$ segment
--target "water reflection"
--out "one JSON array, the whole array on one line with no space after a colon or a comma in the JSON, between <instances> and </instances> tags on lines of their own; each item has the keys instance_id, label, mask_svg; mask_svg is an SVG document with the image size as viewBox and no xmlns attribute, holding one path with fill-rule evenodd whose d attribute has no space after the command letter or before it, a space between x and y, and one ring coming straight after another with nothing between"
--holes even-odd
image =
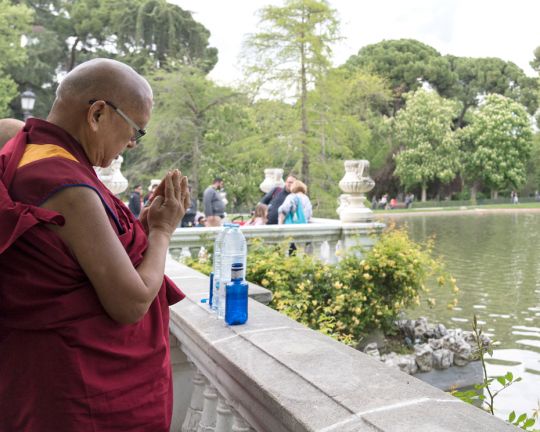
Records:
<instances>
[{"instance_id":1,"label":"water reflection","mask_svg":"<svg viewBox=\"0 0 540 432\"><path fill-rule=\"evenodd\" d=\"M496 400L498 415L505 418L511 410L531 413L537 406L540 399L540 214L504 213L500 214L475 214L444 216L425 216L403 217L397 221L397 225L406 225L413 239L422 241L435 236L435 252L443 258L448 270L454 275L461 290L459 296L459 307L449 311L446 305L453 299L450 292L433 284L432 293L438 303L432 310L424 305L408 313L411 318L424 315L434 322L441 322L450 327L469 328L475 313L486 332L499 343L488 365L488 374L501 375L508 371L524 379L501 393Z\"/></svg>"}]
</instances>

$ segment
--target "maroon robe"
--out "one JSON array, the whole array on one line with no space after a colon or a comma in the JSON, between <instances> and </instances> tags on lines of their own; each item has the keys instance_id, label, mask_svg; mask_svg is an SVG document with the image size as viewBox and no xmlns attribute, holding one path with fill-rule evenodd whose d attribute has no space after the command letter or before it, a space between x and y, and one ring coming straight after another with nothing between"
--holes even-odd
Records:
<instances>
[{"instance_id":1,"label":"maroon robe","mask_svg":"<svg viewBox=\"0 0 540 432\"><path fill-rule=\"evenodd\" d=\"M169 431L172 410L172 384L168 337L169 305L177 302L185 296L167 277L145 316L135 324L123 325L112 320L103 308L91 283L66 245L45 223L62 225L65 219L60 214L39 207L51 196L66 187L89 187L99 195L115 231L135 267L140 264L147 246L147 237L140 222L134 219L129 209L100 182L80 144L64 130L43 120L29 119L20 133L6 144L0 152L0 432L40 432Z\"/></svg>"}]
</instances>

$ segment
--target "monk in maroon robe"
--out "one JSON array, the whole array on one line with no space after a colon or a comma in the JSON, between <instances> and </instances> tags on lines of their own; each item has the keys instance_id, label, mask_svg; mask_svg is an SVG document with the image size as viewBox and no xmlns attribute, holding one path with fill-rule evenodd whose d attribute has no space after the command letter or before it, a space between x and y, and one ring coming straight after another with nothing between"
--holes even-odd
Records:
<instances>
[{"instance_id":1,"label":"monk in maroon robe","mask_svg":"<svg viewBox=\"0 0 540 432\"><path fill-rule=\"evenodd\" d=\"M164 274L165 260L171 235L182 218L190 201L186 178L176 170L165 177L153 200L138 220L96 177L93 166L107 167L126 147L134 147L150 117L153 91L145 80L127 65L111 60L97 59L82 64L67 75L59 86L56 99L47 120L30 119L19 133L0 150L0 432L42 432L169 431L172 409L172 385L168 337L169 305L183 299L183 294Z\"/></svg>"}]
</instances>

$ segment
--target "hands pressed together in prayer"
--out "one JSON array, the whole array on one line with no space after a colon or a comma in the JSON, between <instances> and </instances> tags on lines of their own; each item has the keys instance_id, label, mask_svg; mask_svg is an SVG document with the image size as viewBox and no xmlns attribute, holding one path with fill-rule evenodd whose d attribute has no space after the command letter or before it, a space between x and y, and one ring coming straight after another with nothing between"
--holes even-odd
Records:
<instances>
[{"instance_id":1,"label":"hands pressed together in prayer","mask_svg":"<svg viewBox=\"0 0 540 432\"><path fill-rule=\"evenodd\" d=\"M177 168L166 175L154 192L153 196L141 213L140 220L147 234L152 230L161 230L170 236L174 231L182 219L186 211L190 204L190 196L187 177L182 175Z\"/></svg>"}]
</instances>

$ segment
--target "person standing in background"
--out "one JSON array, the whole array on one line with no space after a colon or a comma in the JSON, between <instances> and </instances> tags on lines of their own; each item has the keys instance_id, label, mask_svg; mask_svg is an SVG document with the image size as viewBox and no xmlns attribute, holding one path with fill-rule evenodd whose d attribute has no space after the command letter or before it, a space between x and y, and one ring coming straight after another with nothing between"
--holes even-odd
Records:
<instances>
[{"instance_id":1,"label":"person standing in background","mask_svg":"<svg viewBox=\"0 0 540 432\"><path fill-rule=\"evenodd\" d=\"M206 226L210 227L221 226L225 211L225 206L219 192L224 186L224 182L222 178L216 177L213 181L212 185L208 186L204 192L203 197L203 207L207 222Z\"/></svg>"},{"instance_id":2,"label":"person standing in background","mask_svg":"<svg viewBox=\"0 0 540 432\"><path fill-rule=\"evenodd\" d=\"M307 223L311 222L312 212L312 205L307 193L307 186L299 180L295 180L291 187L291 193L287 196L282 205L278 208L279 216L278 223L281 224L285 223L285 219L288 213L296 211L297 206L301 206Z\"/></svg>"},{"instance_id":3,"label":"person standing in background","mask_svg":"<svg viewBox=\"0 0 540 432\"><path fill-rule=\"evenodd\" d=\"M142 198L141 199L142 191L142 186L139 184L137 184L130 195L128 206L131 211L136 218L138 218L141 212L141 208Z\"/></svg>"},{"instance_id":4,"label":"person standing in background","mask_svg":"<svg viewBox=\"0 0 540 432\"><path fill-rule=\"evenodd\" d=\"M189 190L191 199L189 208L187 209L185 214L181 222L181 227L193 227L196 225L195 221L195 217L197 213L197 197L192 195L192 188L193 187L189 186Z\"/></svg>"},{"instance_id":5,"label":"person standing in background","mask_svg":"<svg viewBox=\"0 0 540 432\"><path fill-rule=\"evenodd\" d=\"M292 184L296 181L296 177L290 173L286 179L284 188L276 187L271 190L261 199L260 203L268 206L267 220L267 224L271 225L274 224L278 224L278 210L285 200L291 191Z\"/></svg>"}]
</instances>

